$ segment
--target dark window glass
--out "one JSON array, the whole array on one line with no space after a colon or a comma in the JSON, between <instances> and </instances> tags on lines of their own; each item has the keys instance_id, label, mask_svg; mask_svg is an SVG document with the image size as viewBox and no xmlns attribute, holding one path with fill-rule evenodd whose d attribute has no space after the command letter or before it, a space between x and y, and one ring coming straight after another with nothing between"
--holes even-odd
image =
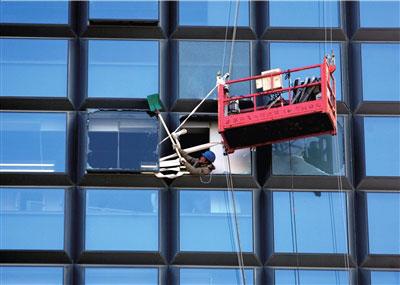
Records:
<instances>
[{"instance_id":1,"label":"dark window glass","mask_svg":"<svg viewBox=\"0 0 400 285\"><path fill-rule=\"evenodd\" d=\"M280 253L291 252L306 253L347 253L347 224L346 197L344 193L326 192L273 192L273 199L274 225L274 251ZM290 210L295 208L295 214Z\"/></svg>"},{"instance_id":2,"label":"dark window glass","mask_svg":"<svg viewBox=\"0 0 400 285\"><path fill-rule=\"evenodd\" d=\"M367 193L368 224L369 248L369 252L372 254L400 254L400 193Z\"/></svg>"},{"instance_id":3,"label":"dark window glass","mask_svg":"<svg viewBox=\"0 0 400 285\"><path fill-rule=\"evenodd\" d=\"M270 69L280 68L282 70L297 68L322 63L325 54L330 54L332 49L334 51L337 70L336 68L334 75L336 82L336 97L338 101L342 99L341 60L341 48L339 43L282 43L270 43ZM307 70L300 72L296 72L295 76L305 80L306 77L319 76L321 74L315 74L315 69ZM265 44L265 49L268 47ZM293 77L292 81L296 79ZM265 51L266 55L267 51Z\"/></svg>"},{"instance_id":4,"label":"dark window glass","mask_svg":"<svg viewBox=\"0 0 400 285\"><path fill-rule=\"evenodd\" d=\"M339 1L280 1L274 0L269 2L269 8L270 26L283 27L338 27L340 22L339 17Z\"/></svg>"},{"instance_id":5,"label":"dark window glass","mask_svg":"<svg viewBox=\"0 0 400 285\"><path fill-rule=\"evenodd\" d=\"M68 40L8 39L0 39L0 96L6 96L29 97L67 97L68 50Z\"/></svg>"},{"instance_id":6,"label":"dark window glass","mask_svg":"<svg viewBox=\"0 0 400 285\"><path fill-rule=\"evenodd\" d=\"M344 121L343 117L339 117L337 126L338 128L337 136L325 135L295 140L288 142L273 144L272 149L272 159L273 174L278 175L345 175L345 161L344 138Z\"/></svg>"},{"instance_id":7,"label":"dark window glass","mask_svg":"<svg viewBox=\"0 0 400 285\"><path fill-rule=\"evenodd\" d=\"M68 14L68 9L69 1L14 1L2 0L0 3L0 23L23 23L46 24L67 24L69 15Z\"/></svg>"},{"instance_id":8,"label":"dark window glass","mask_svg":"<svg viewBox=\"0 0 400 285\"><path fill-rule=\"evenodd\" d=\"M344 284L349 284L349 272L346 271L332 270L275 270L275 285L290 285L294 284L305 285L312 285L316 284L321 285Z\"/></svg>"},{"instance_id":9,"label":"dark window glass","mask_svg":"<svg viewBox=\"0 0 400 285\"><path fill-rule=\"evenodd\" d=\"M0 266L0 284L15 285L51 285L64 284L63 281L63 268L59 267L37 267L7 266Z\"/></svg>"},{"instance_id":10,"label":"dark window glass","mask_svg":"<svg viewBox=\"0 0 400 285\"><path fill-rule=\"evenodd\" d=\"M0 112L0 132L1 136L0 147L0 172L65 172L66 142L66 113L20 113Z\"/></svg>"},{"instance_id":11,"label":"dark window glass","mask_svg":"<svg viewBox=\"0 0 400 285\"><path fill-rule=\"evenodd\" d=\"M400 27L400 2L396 1L379 1L361 0L359 6L360 4L360 26L368 28L370 27L374 28L396 27Z\"/></svg>"},{"instance_id":12,"label":"dark window glass","mask_svg":"<svg viewBox=\"0 0 400 285\"><path fill-rule=\"evenodd\" d=\"M362 58L362 71L363 93L363 101L400 101L400 87L398 80L400 77L400 44L362 44L361 52Z\"/></svg>"},{"instance_id":13,"label":"dark window glass","mask_svg":"<svg viewBox=\"0 0 400 285\"><path fill-rule=\"evenodd\" d=\"M185 0L183 1L179 1L179 25L198 26L235 26L235 21L237 26L249 26L249 2L245 0L243 1L197 1ZM239 5L238 10L239 8L237 19L236 16L237 2Z\"/></svg>"},{"instance_id":14,"label":"dark window glass","mask_svg":"<svg viewBox=\"0 0 400 285\"><path fill-rule=\"evenodd\" d=\"M400 129L400 117L364 117L364 136L365 148L366 170L366 176L400 176Z\"/></svg>"},{"instance_id":15,"label":"dark window glass","mask_svg":"<svg viewBox=\"0 0 400 285\"><path fill-rule=\"evenodd\" d=\"M64 190L60 189L32 189L0 188L0 249L5 249L18 250L22 249L33 250L62 250L64 246Z\"/></svg>"},{"instance_id":16,"label":"dark window glass","mask_svg":"<svg viewBox=\"0 0 400 285\"><path fill-rule=\"evenodd\" d=\"M158 1L152 1L148 0L144 1L95 1L91 0L89 3L89 15L90 19L109 19L132 20L154 20L158 19Z\"/></svg>"},{"instance_id":17,"label":"dark window glass","mask_svg":"<svg viewBox=\"0 0 400 285\"><path fill-rule=\"evenodd\" d=\"M159 139L158 128L158 122L155 117L150 117L146 112L112 111L97 111L88 114L88 134L87 157L87 170L126 170L139 172L144 171L154 171L158 170L158 143Z\"/></svg>"},{"instance_id":18,"label":"dark window glass","mask_svg":"<svg viewBox=\"0 0 400 285\"><path fill-rule=\"evenodd\" d=\"M223 251L227 252L238 251L235 220L233 216L234 208L231 193L227 191L180 191L180 251ZM248 191L235 191L236 212L238 218L241 248L245 252L253 252L252 202L252 192Z\"/></svg>"},{"instance_id":19,"label":"dark window glass","mask_svg":"<svg viewBox=\"0 0 400 285\"><path fill-rule=\"evenodd\" d=\"M224 72L228 72L230 59L231 42L227 42L226 49L223 41L181 41L179 44L179 97L187 99L203 99L216 84L216 73L219 71ZM232 65L231 78L234 79L250 76L250 42L240 42L236 41L234 45L234 51L232 59ZM232 94L239 95L250 94L250 85L248 82L245 84L236 84L232 86L230 90ZM209 98L216 98L216 94Z\"/></svg>"},{"instance_id":20,"label":"dark window glass","mask_svg":"<svg viewBox=\"0 0 400 285\"><path fill-rule=\"evenodd\" d=\"M150 268L85 268L85 284L88 285L116 285L114 284L123 285L158 285L158 270Z\"/></svg>"},{"instance_id":21,"label":"dark window glass","mask_svg":"<svg viewBox=\"0 0 400 285\"><path fill-rule=\"evenodd\" d=\"M157 41L127 41L91 40L89 43L88 97L116 98L144 98L159 91L159 46Z\"/></svg>"},{"instance_id":22,"label":"dark window glass","mask_svg":"<svg viewBox=\"0 0 400 285\"><path fill-rule=\"evenodd\" d=\"M114 190L87 190L86 195L86 211L85 246L86 250L119 250L158 251L158 191L154 190Z\"/></svg>"},{"instance_id":23,"label":"dark window glass","mask_svg":"<svg viewBox=\"0 0 400 285\"><path fill-rule=\"evenodd\" d=\"M396 285L400 284L400 271L371 271L371 285Z\"/></svg>"},{"instance_id":24,"label":"dark window glass","mask_svg":"<svg viewBox=\"0 0 400 285\"><path fill-rule=\"evenodd\" d=\"M241 270L237 269L232 269L220 268L216 269L210 268L199 268L197 269L180 269L180 285L212 285L216 284L221 285L247 284L254 284L254 270L250 269L245 269L245 283L243 280Z\"/></svg>"}]
</instances>

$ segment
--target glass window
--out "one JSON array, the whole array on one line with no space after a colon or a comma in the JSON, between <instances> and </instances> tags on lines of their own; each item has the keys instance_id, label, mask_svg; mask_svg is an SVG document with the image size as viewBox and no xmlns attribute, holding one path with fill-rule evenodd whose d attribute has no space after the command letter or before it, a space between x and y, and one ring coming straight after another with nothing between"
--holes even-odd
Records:
<instances>
[{"instance_id":1,"label":"glass window","mask_svg":"<svg viewBox=\"0 0 400 285\"><path fill-rule=\"evenodd\" d=\"M0 188L0 249L17 250L42 250L46 249L51 250L62 250L64 247L64 189L32 189Z\"/></svg>"},{"instance_id":2,"label":"glass window","mask_svg":"<svg viewBox=\"0 0 400 285\"><path fill-rule=\"evenodd\" d=\"M0 39L0 92L1 96L31 97L67 97L68 50L68 40L8 39Z\"/></svg>"},{"instance_id":3,"label":"glass window","mask_svg":"<svg viewBox=\"0 0 400 285\"><path fill-rule=\"evenodd\" d=\"M368 224L369 248L369 252L372 254L400 254L400 193L367 193Z\"/></svg>"},{"instance_id":4,"label":"glass window","mask_svg":"<svg viewBox=\"0 0 400 285\"><path fill-rule=\"evenodd\" d=\"M22 285L20 284L29 285L51 285L64 284L63 281L63 268L59 267L36 267L6 266L0 266L0 284L15 285Z\"/></svg>"},{"instance_id":5,"label":"glass window","mask_svg":"<svg viewBox=\"0 0 400 285\"><path fill-rule=\"evenodd\" d=\"M234 208L231 193L227 191L212 191L208 190L204 191L189 191L185 190L180 192L180 236L179 238L181 251L219 251L230 252L238 250L235 220L233 216ZM253 246L252 206L252 191L235 191L235 197L236 211L238 220L241 248L243 252L253 252Z\"/></svg>"},{"instance_id":6,"label":"glass window","mask_svg":"<svg viewBox=\"0 0 400 285\"><path fill-rule=\"evenodd\" d=\"M270 69L280 68L282 70L297 68L322 63L325 54L330 54L332 49L334 51L337 70L336 68L334 75L336 82L336 97L338 101L343 100L342 94L341 65L341 48L339 43L303 43L287 43L278 42L270 44ZM302 72L297 72L295 76L299 76L303 79L314 76L320 76L319 74L315 74L315 69L310 70L306 70ZM266 55L267 53L267 45L264 45ZM296 79L293 77L292 81Z\"/></svg>"},{"instance_id":7,"label":"glass window","mask_svg":"<svg viewBox=\"0 0 400 285\"><path fill-rule=\"evenodd\" d=\"M1 136L0 145L0 172L65 172L66 142L66 113L22 113L0 112L0 132Z\"/></svg>"},{"instance_id":8,"label":"glass window","mask_svg":"<svg viewBox=\"0 0 400 285\"><path fill-rule=\"evenodd\" d=\"M103 250L158 251L158 226L159 222L158 213L158 190L121 190L113 189L111 190L87 190L86 195L86 216L85 239L85 246L86 250Z\"/></svg>"},{"instance_id":9,"label":"glass window","mask_svg":"<svg viewBox=\"0 0 400 285\"><path fill-rule=\"evenodd\" d=\"M124 111L95 111L88 114L87 170L123 170L140 172L141 171L158 171L158 143L159 139L158 122L155 117L150 117L146 112Z\"/></svg>"},{"instance_id":10,"label":"glass window","mask_svg":"<svg viewBox=\"0 0 400 285\"><path fill-rule=\"evenodd\" d=\"M90 0L89 5L89 15L90 19L108 19L131 20L158 20L158 1L152 1L148 0L144 1L116 1Z\"/></svg>"},{"instance_id":11,"label":"glass window","mask_svg":"<svg viewBox=\"0 0 400 285\"><path fill-rule=\"evenodd\" d=\"M274 244L275 252L282 253L286 252L293 253L347 253L347 226L346 222L347 216L346 197L344 193L332 192L273 192L273 199L274 225ZM295 209L295 216L291 209Z\"/></svg>"},{"instance_id":12,"label":"glass window","mask_svg":"<svg viewBox=\"0 0 400 285\"><path fill-rule=\"evenodd\" d=\"M97 285L99 284L104 285L110 284L109 285L119 284L118 285L158 285L158 269L148 268L85 268L85 285Z\"/></svg>"},{"instance_id":13,"label":"glass window","mask_svg":"<svg viewBox=\"0 0 400 285\"><path fill-rule=\"evenodd\" d=\"M371 27L373 28L400 27L400 2L396 1L382 1L360 0L360 26L368 28Z\"/></svg>"},{"instance_id":14,"label":"glass window","mask_svg":"<svg viewBox=\"0 0 400 285\"><path fill-rule=\"evenodd\" d=\"M269 2L269 8L270 26L279 27L317 27L321 28L326 27L338 27L340 23L339 16L339 1L280 1L274 0Z\"/></svg>"},{"instance_id":15,"label":"glass window","mask_svg":"<svg viewBox=\"0 0 400 285\"><path fill-rule=\"evenodd\" d=\"M179 1L179 25L198 26L234 26L236 21L237 26L249 26L249 2L245 0L243 1L197 1L186 0L182 1ZM239 8L237 19L236 16L237 3L239 3Z\"/></svg>"},{"instance_id":16,"label":"glass window","mask_svg":"<svg viewBox=\"0 0 400 285\"><path fill-rule=\"evenodd\" d=\"M229 68L231 43L227 43L225 52L224 54L225 45L223 41L179 41L179 97L186 99L203 99L215 85L216 81L216 73L219 71L223 72L228 72ZM250 42L244 42L236 41L234 45L234 51L232 59L232 65L231 78L235 79L249 76L251 71L250 66ZM246 81L246 84L236 84L232 86L230 90L232 94L239 95L250 94L250 83ZM216 92L210 97L216 99Z\"/></svg>"},{"instance_id":17,"label":"glass window","mask_svg":"<svg viewBox=\"0 0 400 285\"><path fill-rule=\"evenodd\" d=\"M245 269L245 282L243 282L242 272L238 269L232 269L220 268L216 269L212 268L204 268L188 269L180 269L180 285L212 285L216 284L220 285L249 284L254 284L254 270L250 269Z\"/></svg>"},{"instance_id":18,"label":"glass window","mask_svg":"<svg viewBox=\"0 0 400 285\"><path fill-rule=\"evenodd\" d=\"M274 175L345 175L345 161L344 138L344 123L345 121L343 117L339 117L337 126L338 128L337 136L325 135L301 139L288 142L273 144L272 149L272 166Z\"/></svg>"},{"instance_id":19,"label":"glass window","mask_svg":"<svg viewBox=\"0 0 400 285\"><path fill-rule=\"evenodd\" d=\"M400 284L400 271L371 271L371 285L396 285Z\"/></svg>"},{"instance_id":20,"label":"glass window","mask_svg":"<svg viewBox=\"0 0 400 285\"><path fill-rule=\"evenodd\" d=\"M400 44L362 44L361 48L362 64L363 101L400 101L400 86L398 83L398 78L400 78Z\"/></svg>"},{"instance_id":21,"label":"glass window","mask_svg":"<svg viewBox=\"0 0 400 285\"><path fill-rule=\"evenodd\" d=\"M158 41L132 41L90 40L89 44L88 91L88 97L115 98L145 98L149 95L159 92L159 48Z\"/></svg>"},{"instance_id":22,"label":"glass window","mask_svg":"<svg viewBox=\"0 0 400 285\"><path fill-rule=\"evenodd\" d=\"M16 1L2 0L0 3L0 23L23 23L46 24L68 24L68 9L69 1L53 1Z\"/></svg>"},{"instance_id":23,"label":"glass window","mask_svg":"<svg viewBox=\"0 0 400 285\"><path fill-rule=\"evenodd\" d=\"M292 270L280 269L275 271L275 285L291 285L293 284L306 285L316 284L321 285L344 284L349 284L349 271L331 270Z\"/></svg>"},{"instance_id":24,"label":"glass window","mask_svg":"<svg viewBox=\"0 0 400 285\"><path fill-rule=\"evenodd\" d=\"M400 176L400 163L399 159L400 155L400 117L364 117L364 135L365 149L366 171L366 176Z\"/></svg>"}]
</instances>

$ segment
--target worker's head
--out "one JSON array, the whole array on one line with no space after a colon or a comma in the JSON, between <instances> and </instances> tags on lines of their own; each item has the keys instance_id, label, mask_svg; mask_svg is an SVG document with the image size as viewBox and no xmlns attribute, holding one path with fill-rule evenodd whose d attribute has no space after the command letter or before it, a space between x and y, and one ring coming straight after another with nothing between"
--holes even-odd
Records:
<instances>
[{"instance_id":1,"label":"worker's head","mask_svg":"<svg viewBox=\"0 0 400 285\"><path fill-rule=\"evenodd\" d=\"M212 163L214 162L216 157L214 153L215 152L209 151L205 151L202 155L200 159L203 160L203 159L206 160L206 161L202 161L202 162L206 162L207 161L207 162Z\"/></svg>"}]
</instances>

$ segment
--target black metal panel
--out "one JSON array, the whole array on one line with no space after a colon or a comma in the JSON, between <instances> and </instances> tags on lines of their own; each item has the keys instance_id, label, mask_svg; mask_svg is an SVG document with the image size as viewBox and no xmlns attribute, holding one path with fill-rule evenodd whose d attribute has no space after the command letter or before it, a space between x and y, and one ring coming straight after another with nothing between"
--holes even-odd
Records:
<instances>
[{"instance_id":1,"label":"black metal panel","mask_svg":"<svg viewBox=\"0 0 400 285\"><path fill-rule=\"evenodd\" d=\"M304 254L286 253L284 254L275 254L270 257L267 261L267 266L279 266L302 267L328 267L332 268L341 267L347 268L349 267L353 268L357 265L351 256L343 254ZM349 264L347 264L347 260L349 260Z\"/></svg>"},{"instance_id":2,"label":"black metal panel","mask_svg":"<svg viewBox=\"0 0 400 285\"><path fill-rule=\"evenodd\" d=\"M0 24L0 33L1 37L25 37L29 38L38 37L45 37L68 38L75 38L76 35L69 25L45 24L6 24L2 23L4 24Z\"/></svg>"},{"instance_id":3,"label":"black metal panel","mask_svg":"<svg viewBox=\"0 0 400 285\"><path fill-rule=\"evenodd\" d=\"M191 265L220 266L238 266L238 257L236 252L230 253L198 252L181 252L176 255L172 261L172 264L177 265ZM242 253L243 257L244 266L260 266L261 262L254 254L248 253Z\"/></svg>"},{"instance_id":4,"label":"black metal panel","mask_svg":"<svg viewBox=\"0 0 400 285\"><path fill-rule=\"evenodd\" d=\"M65 251L45 250L0 250L0 263L10 263L14 264L21 263L28 263L49 264L54 263L59 264L64 263L64 264L73 263Z\"/></svg>"},{"instance_id":5,"label":"black metal panel","mask_svg":"<svg viewBox=\"0 0 400 285\"><path fill-rule=\"evenodd\" d=\"M330 41L344 41L348 39L343 29L337 28L329 28L328 30L323 28L292 28L268 27L262 36L262 39L266 40L270 40L277 41L281 40L302 41L308 40L313 41L327 41L327 33Z\"/></svg>"},{"instance_id":6,"label":"black metal panel","mask_svg":"<svg viewBox=\"0 0 400 285\"><path fill-rule=\"evenodd\" d=\"M166 264L165 259L161 256L159 252L141 252L137 251L133 252L119 251L87 251L82 253L77 261L78 264L103 264L128 265L126 264L135 265L162 265Z\"/></svg>"}]
</instances>

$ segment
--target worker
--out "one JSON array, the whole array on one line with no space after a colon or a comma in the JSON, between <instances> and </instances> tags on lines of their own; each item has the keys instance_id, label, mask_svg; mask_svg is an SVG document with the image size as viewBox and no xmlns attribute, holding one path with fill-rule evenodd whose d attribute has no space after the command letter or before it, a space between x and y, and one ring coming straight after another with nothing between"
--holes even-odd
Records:
<instances>
[{"instance_id":1,"label":"worker","mask_svg":"<svg viewBox=\"0 0 400 285\"><path fill-rule=\"evenodd\" d=\"M216 157L213 151L206 151L202 154L200 158L194 158L189 155L181 149L178 146L177 148L179 152L182 156L181 163L186 166L186 168L191 174L202 175L206 175L210 174L214 169L215 171L215 165L214 167L213 163Z\"/></svg>"}]
</instances>

